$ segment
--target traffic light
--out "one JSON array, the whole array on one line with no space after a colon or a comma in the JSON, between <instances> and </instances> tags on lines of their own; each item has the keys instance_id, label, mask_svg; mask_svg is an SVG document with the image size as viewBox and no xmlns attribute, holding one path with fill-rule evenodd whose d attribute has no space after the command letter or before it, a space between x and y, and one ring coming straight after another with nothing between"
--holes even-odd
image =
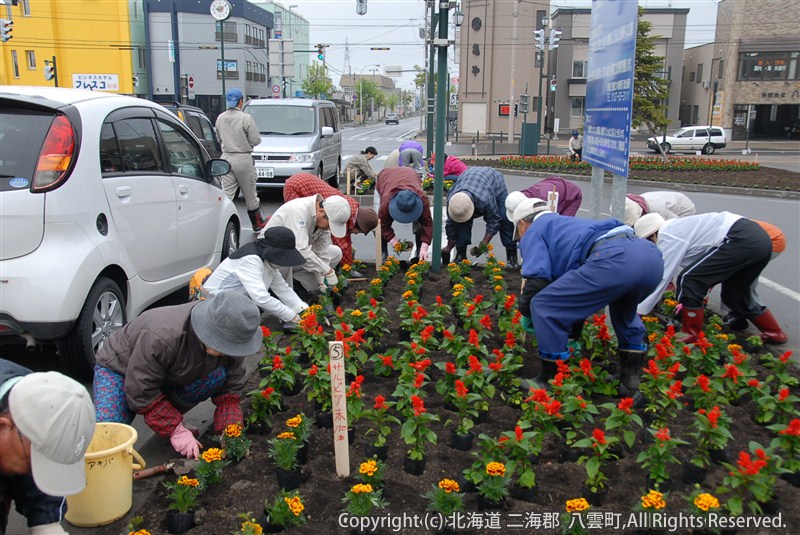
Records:
<instances>
[{"instance_id":1,"label":"traffic light","mask_svg":"<svg viewBox=\"0 0 800 535\"><path fill-rule=\"evenodd\" d=\"M320 61L324 61L325 57L324 49L324 45L318 43L317 48L317 56Z\"/></svg>"},{"instance_id":2,"label":"traffic light","mask_svg":"<svg viewBox=\"0 0 800 535\"><path fill-rule=\"evenodd\" d=\"M6 42L14 37L12 34L14 22L12 20L4 19L0 19L0 42Z\"/></svg>"},{"instance_id":3,"label":"traffic light","mask_svg":"<svg viewBox=\"0 0 800 535\"><path fill-rule=\"evenodd\" d=\"M525 94L521 94L520 97L520 111L523 113L528 113L529 109L529 95Z\"/></svg>"},{"instance_id":4,"label":"traffic light","mask_svg":"<svg viewBox=\"0 0 800 535\"><path fill-rule=\"evenodd\" d=\"M539 29L534 31L534 35L535 47L543 51L545 47L545 29Z\"/></svg>"},{"instance_id":5,"label":"traffic light","mask_svg":"<svg viewBox=\"0 0 800 535\"><path fill-rule=\"evenodd\" d=\"M551 29L550 33L549 48L550 50L558 48L558 44L560 40L560 36L561 36L563 32L559 30Z\"/></svg>"},{"instance_id":6,"label":"traffic light","mask_svg":"<svg viewBox=\"0 0 800 535\"><path fill-rule=\"evenodd\" d=\"M553 76L550 82L550 90L551 92L555 92L557 89L557 80L555 76Z\"/></svg>"},{"instance_id":7,"label":"traffic light","mask_svg":"<svg viewBox=\"0 0 800 535\"><path fill-rule=\"evenodd\" d=\"M55 70L55 66L49 61L45 61L44 74L44 78L48 81L53 80L56 74Z\"/></svg>"}]
</instances>

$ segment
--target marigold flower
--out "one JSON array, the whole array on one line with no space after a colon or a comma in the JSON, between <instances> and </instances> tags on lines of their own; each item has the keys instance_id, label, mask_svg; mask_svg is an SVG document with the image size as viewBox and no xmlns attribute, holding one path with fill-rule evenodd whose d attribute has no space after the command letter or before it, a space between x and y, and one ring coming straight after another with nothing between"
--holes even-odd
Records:
<instances>
[{"instance_id":1,"label":"marigold flower","mask_svg":"<svg viewBox=\"0 0 800 535\"><path fill-rule=\"evenodd\" d=\"M302 424L302 416L298 414L294 417L291 418L286 421L286 425L289 427L295 428Z\"/></svg>"},{"instance_id":2,"label":"marigold flower","mask_svg":"<svg viewBox=\"0 0 800 535\"><path fill-rule=\"evenodd\" d=\"M151 534L148 530L142 529L134 532L130 532L129 535L151 535Z\"/></svg>"},{"instance_id":3,"label":"marigold flower","mask_svg":"<svg viewBox=\"0 0 800 535\"><path fill-rule=\"evenodd\" d=\"M450 479L444 478L438 483L438 487L442 489L447 493L456 492L460 492L460 488L459 484L455 481Z\"/></svg>"},{"instance_id":4,"label":"marigold flower","mask_svg":"<svg viewBox=\"0 0 800 535\"><path fill-rule=\"evenodd\" d=\"M239 424L231 424L225 427L224 432L227 437L240 437L242 433L242 426Z\"/></svg>"},{"instance_id":5,"label":"marigold flower","mask_svg":"<svg viewBox=\"0 0 800 535\"><path fill-rule=\"evenodd\" d=\"M222 460L223 456L223 450L216 448L210 448L202 453L201 457L204 461L209 462L218 461Z\"/></svg>"},{"instance_id":6,"label":"marigold flower","mask_svg":"<svg viewBox=\"0 0 800 535\"><path fill-rule=\"evenodd\" d=\"M288 432L283 432L277 435L278 440L279 439L288 439L295 440L297 439L294 433L295 432L291 432L287 431Z\"/></svg>"},{"instance_id":7,"label":"marigold flower","mask_svg":"<svg viewBox=\"0 0 800 535\"><path fill-rule=\"evenodd\" d=\"M261 525L255 522L251 521L246 521L242 523L240 533L251 533L254 535L262 535L263 529Z\"/></svg>"},{"instance_id":8,"label":"marigold flower","mask_svg":"<svg viewBox=\"0 0 800 535\"><path fill-rule=\"evenodd\" d=\"M729 344L727 347L728 350L732 352L735 351L740 351L743 349L741 345L737 344Z\"/></svg>"},{"instance_id":9,"label":"marigold flower","mask_svg":"<svg viewBox=\"0 0 800 535\"><path fill-rule=\"evenodd\" d=\"M505 464L498 462L489 462L486 467L486 474L493 476L505 476Z\"/></svg>"},{"instance_id":10,"label":"marigold flower","mask_svg":"<svg viewBox=\"0 0 800 535\"><path fill-rule=\"evenodd\" d=\"M194 478L188 478L185 474L178 479L177 484L179 485L195 487L199 486L199 480Z\"/></svg>"},{"instance_id":11,"label":"marigold flower","mask_svg":"<svg viewBox=\"0 0 800 535\"><path fill-rule=\"evenodd\" d=\"M711 509L718 509L720 506L718 499L712 495L707 493L701 493L696 497L694 501L694 505L703 511L708 511Z\"/></svg>"},{"instance_id":12,"label":"marigold flower","mask_svg":"<svg viewBox=\"0 0 800 535\"><path fill-rule=\"evenodd\" d=\"M361 463L359 470L359 474L365 474L371 477L376 473L378 469L377 462L371 459Z\"/></svg>"},{"instance_id":13,"label":"marigold flower","mask_svg":"<svg viewBox=\"0 0 800 535\"><path fill-rule=\"evenodd\" d=\"M578 499L566 500L566 510L568 513L575 512L580 512L585 510L589 508L590 506L588 502L585 498L576 498Z\"/></svg>"},{"instance_id":14,"label":"marigold flower","mask_svg":"<svg viewBox=\"0 0 800 535\"><path fill-rule=\"evenodd\" d=\"M662 493L654 490L650 490L647 494L641 497L641 503L643 508L650 509L663 509L666 505Z\"/></svg>"},{"instance_id":15,"label":"marigold flower","mask_svg":"<svg viewBox=\"0 0 800 535\"><path fill-rule=\"evenodd\" d=\"M369 493L373 492L373 488L371 484L355 484L350 490L355 494Z\"/></svg>"}]
</instances>

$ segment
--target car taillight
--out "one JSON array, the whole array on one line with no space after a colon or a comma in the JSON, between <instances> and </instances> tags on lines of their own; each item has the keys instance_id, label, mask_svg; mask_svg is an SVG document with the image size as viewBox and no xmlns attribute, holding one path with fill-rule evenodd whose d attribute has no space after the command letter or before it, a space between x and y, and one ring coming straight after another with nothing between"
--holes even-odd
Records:
<instances>
[{"instance_id":1,"label":"car taillight","mask_svg":"<svg viewBox=\"0 0 800 535\"><path fill-rule=\"evenodd\" d=\"M64 179L72 161L75 151L75 132L67 116L59 115L54 120L48 132L39 156L33 183L33 191L46 191L54 188Z\"/></svg>"}]
</instances>

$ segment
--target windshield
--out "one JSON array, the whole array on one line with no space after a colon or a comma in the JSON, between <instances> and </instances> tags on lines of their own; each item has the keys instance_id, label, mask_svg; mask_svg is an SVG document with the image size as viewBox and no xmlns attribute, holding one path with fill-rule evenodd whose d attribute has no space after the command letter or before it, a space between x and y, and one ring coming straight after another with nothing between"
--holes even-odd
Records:
<instances>
[{"instance_id":1,"label":"windshield","mask_svg":"<svg viewBox=\"0 0 800 535\"><path fill-rule=\"evenodd\" d=\"M253 116L261 134L266 135L305 135L315 133L315 109L310 106L268 105L264 106L248 106L245 111Z\"/></svg>"}]
</instances>

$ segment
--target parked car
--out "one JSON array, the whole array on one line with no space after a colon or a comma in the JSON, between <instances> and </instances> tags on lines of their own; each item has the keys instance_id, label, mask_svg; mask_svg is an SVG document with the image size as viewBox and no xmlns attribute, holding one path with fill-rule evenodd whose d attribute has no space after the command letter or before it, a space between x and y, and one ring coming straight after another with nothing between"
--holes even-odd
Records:
<instances>
[{"instance_id":1,"label":"parked car","mask_svg":"<svg viewBox=\"0 0 800 535\"><path fill-rule=\"evenodd\" d=\"M262 142L254 148L253 153L258 180L257 186L282 188L287 178L301 172L315 174L333 186L338 188L341 164L342 140L340 122L335 104L331 101L303 99L253 99L242 108L253 116L261 134Z\"/></svg>"},{"instance_id":2,"label":"parked car","mask_svg":"<svg viewBox=\"0 0 800 535\"><path fill-rule=\"evenodd\" d=\"M705 154L713 154L716 149L723 148L727 145L725 130L719 127L701 126L688 126L681 129L671 135L667 135L665 140L662 135L655 138L648 138L646 142L648 148L659 153L658 147L659 143L663 148L664 152L668 153L673 150L682 151L693 151L700 150Z\"/></svg>"},{"instance_id":3,"label":"parked car","mask_svg":"<svg viewBox=\"0 0 800 535\"><path fill-rule=\"evenodd\" d=\"M385 124L387 125L391 124L395 124L399 125L399 119L397 115L395 114L387 114L385 118Z\"/></svg>"},{"instance_id":4,"label":"parked car","mask_svg":"<svg viewBox=\"0 0 800 535\"><path fill-rule=\"evenodd\" d=\"M212 158L219 158L221 154L221 147L219 142L216 137L215 129L211 121L202 109L197 107L182 104L175 102L170 103L159 103L164 107L176 115L179 119L185 123L200 141Z\"/></svg>"},{"instance_id":5,"label":"parked car","mask_svg":"<svg viewBox=\"0 0 800 535\"><path fill-rule=\"evenodd\" d=\"M111 334L156 301L186 285L197 268L214 267L239 245L240 222L236 208L220 190L218 177L231 170L225 160L211 159L187 126L157 104L142 99L99 92L47 87L0 86L0 278L2 285L0 304L0 342L22 336L30 349L40 342L55 342L65 369L78 378L91 377L95 353Z\"/></svg>"}]
</instances>

